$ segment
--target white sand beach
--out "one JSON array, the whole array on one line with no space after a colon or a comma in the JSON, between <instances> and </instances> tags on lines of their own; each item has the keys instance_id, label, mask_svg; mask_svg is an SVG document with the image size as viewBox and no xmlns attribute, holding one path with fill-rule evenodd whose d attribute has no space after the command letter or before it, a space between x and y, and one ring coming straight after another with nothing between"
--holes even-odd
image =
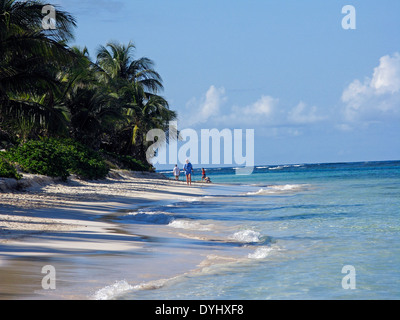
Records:
<instances>
[{"instance_id":1,"label":"white sand beach","mask_svg":"<svg viewBox=\"0 0 400 320\"><path fill-rule=\"evenodd\" d=\"M118 268L130 267L125 253L135 253L140 247L139 235L123 232L108 216L123 210L132 210L142 207L155 205L161 201L188 199L201 195L204 184L200 183L187 186L185 182L170 180L157 173L137 173L125 171L111 171L107 179L98 181L83 181L72 177L66 182L56 181L47 177L24 175L24 179L17 183L8 179L1 179L0 184L0 299L76 299L87 299L91 294L86 290L95 290L108 283L107 274L101 267L113 266L113 272L118 272ZM54 292L42 290L41 281L45 275L41 273L41 268L47 264L54 265L60 263L57 276L67 283L64 287L70 288L75 286L77 288ZM134 272L138 278L152 278L163 275L162 265L153 264L134 265L138 272Z\"/></svg>"}]
</instances>

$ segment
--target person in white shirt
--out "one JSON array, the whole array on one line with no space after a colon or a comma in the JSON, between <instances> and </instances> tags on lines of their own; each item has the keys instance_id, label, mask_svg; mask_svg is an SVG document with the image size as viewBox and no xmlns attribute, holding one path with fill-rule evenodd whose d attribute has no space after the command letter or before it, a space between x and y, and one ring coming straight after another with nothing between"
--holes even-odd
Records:
<instances>
[{"instance_id":1,"label":"person in white shirt","mask_svg":"<svg viewBox=\"0 0 400 320\"><path fill-rule=\"evenodd\" d=\"M173 173L175 177L176 180L179 180L180 172L180 170L176 164L173 170Z\"/></svg>"}]
</instances>

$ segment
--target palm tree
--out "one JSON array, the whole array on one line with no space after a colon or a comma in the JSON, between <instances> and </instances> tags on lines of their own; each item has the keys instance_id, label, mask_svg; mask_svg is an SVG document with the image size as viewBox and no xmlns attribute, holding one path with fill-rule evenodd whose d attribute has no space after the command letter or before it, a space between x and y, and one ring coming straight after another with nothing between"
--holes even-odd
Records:
<instances>
[{"instance_id":1,"label":"palm tree","mask_svg":"<svg viewBox=\"0 0 400 320\"><path fill-rule=\"evenodd\" d=\"M24 123L25 128L30 126L39 130L58 131L60 127L65 127L66 119L65 110L56 104L61 83L57 72L66 65L71 64L75 56L68 48L65 43L72 38L72 29L76 25L73 16L61 10L57 10L57 28L53 30L43 30L42 25L43 14L42 9L45 4L40 1L28 1L0 0L0 126L19 131L19 123Z\"/></svg>"},{"instance_id":2,"label":"palm tree","mask_svg":"<svg viewBox=\"0 0 400 320\"><path fill-rule=\"evenodd\" d=\"M1 18L0 29L2 33L5 30L16 32L20 31L25 32L35 32L44 33L53 40L58 41L65 41L73 38L72 27L77 26L74 17L57 6L53 5L57 12L57 16L55 29L44 30L43 28L42 21L44 17L42 10L47 3L39 0L15 1L17 0L0 0L0 14Z\"/></svg>"},{"instance_id":3,"label":"palm tree","mask_svg":"<svg viewBox=\"0 0 400 320\"><path fill-rule=\"evenodd\" d=\"M101 80L107 83L113 92L118 94L118 102L122 108L122 112L125 116L125 121L120 126L115 134L118 138L118 142L119 152L127 155L133 155L140 160L146 161L146 147L145 134L151 129L159 128L166 131L168 127L168 122L176 118L176 113L170 110L167 101L157 94L163 89L161 76L154 69L154 63L149 59L145 57L135 60L132 51L136 48L131 42L127 46L116 43L108 43L106 47L102 46L99 48L97 56L97 64L101 69L99 73Z\"/></svg>"},{"instance_id":4,"label":"palm tree","mask_svg":"<svg viewBox=\"0 0 400 320\"><path fill-rule=\"evenodd\" d=\"M163 90L162 80L160 75L153 69L154 65L153 61L145 57L135 60L134 61L132 52L135 48L134 44L131 42L126 46L114 42L110 42L105 46L100 46L97 55L97 64L101 67L103 79L110 82L115 81L117 85L125 86L126 82L131 83L138 83L143 89L155 94L159 91Z\"/></svg>"},{"instance_id":5,"label":"palm tree","mask_svg":"<svg viewBox=\"0 0 400 320\"><path fill-rule=\"evenodd\" d=\"M177 117L177 113L169 109L168 102L163 97L155 95L151 95L149 99L138 100L136 111L132 113L132 109L128 110L128 115L132 114L133 123L134 125L132 139L132 146L137 147L135 157L142 161L146 161L146 150L153 142L146 142L146 134L152 129L160 129L167 133L169 129L169 122L175 120ZM164 143L168 141L160 141Z\"/></svg>"},{"instance_id":6,"label":"palm tree","mask_svg":"<svg viewBox=\"0 0 400 320\"><path fill-rule=\"evenodd\" d=\"M0 131L2 136L10 135L24 139L34 136L67 135L95 149L107 145L109 150L124 155L133 155L144 161L146 147L145 134L151 129L157 128L168 131L168 122L176 118L176 113L170 110L167 101L159 95L163 88L161 76L155 71L153 61L145 57L138 59L133 58L135 46L131 43L124 45L113 42L99 48L96 63L91 62L87 49L70 48L65 44L73 38L72 30L77 24L71 15L57 7L56 29L44 30L42 24L42 9L45 4L41 1L0 0Z\"/></svg>"}]
</instances>

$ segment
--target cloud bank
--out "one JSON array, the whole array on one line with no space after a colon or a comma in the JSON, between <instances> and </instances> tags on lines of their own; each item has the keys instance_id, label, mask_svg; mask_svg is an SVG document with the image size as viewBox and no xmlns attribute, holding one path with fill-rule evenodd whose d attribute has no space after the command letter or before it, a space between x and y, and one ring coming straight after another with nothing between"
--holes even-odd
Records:
<instances>
[{"instance_id":1,"label":"cloud bank","mask_svg":"<svg viewBox=\"0 0 400 320\"><path fill-rule=\"evenodd\" d=\"M184 125L194 127L239 127L237 128L245 127L250 128L261 127L265 128L288 127L300 127L316 124L326 120L327 116L321 114L319 109L315 106L309 106L305 103L301 101L295 106L286 106L281 103L280 99L267 95L263 95L255 101L246 105L242 106L235 104L228 106L229 99L224 87L217 88L212 84L201 99L191 99L187 104L187 110L192 110L185 113L186 119L182 119Z\"/></svg>"},{"instance_id":2,"label":"cloud bank","mask_svg":"<svg viewBox=\"0 0 400 320\"><path fill-rule=\"evenodd\" d=\"M183 124L190 127L221 128L245 127L250 128L256 128L274 135L301 135L303 131L315 128L323 130L330 127L342 131L351 131L360 126L380 122L385 123L393 120L397 121L400 117L400 54L397 52L391 55L381 56L378 66L371 71L371 76L366 78L362 81L355 79L344 89L342 94L338 99L339 103L334 107L330 106L318 107L301 101L296 105L285 105L280 98L265 94L246 105L238 105L230 102L224 87L218 87L211 85L201 99L194 98L187 103L187 109L190 110Z\"/></svg>"}]
</instances>

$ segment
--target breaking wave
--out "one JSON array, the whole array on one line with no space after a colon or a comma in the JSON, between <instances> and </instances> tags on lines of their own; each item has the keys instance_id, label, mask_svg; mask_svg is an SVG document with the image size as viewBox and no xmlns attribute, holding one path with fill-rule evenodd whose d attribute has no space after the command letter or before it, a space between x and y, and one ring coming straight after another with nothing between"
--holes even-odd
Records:
<instances>
[{"instance_id":1,"label":"breaking wave","mask_svg":"<svg viewBox=\"0 0 400 320\"><path fill-rule=\"evenodd\" d=\"M254 243L261 242L262 240L261 235L259 232L251 230L245 230L237 232L230 237L233 240L244 243Z\"/></svg>"},{"instance_id":2,"label":"breaking wave","mask_svg":"<svg viewBox=\"0 0 400 320\"><path fill-rule=\"evenodd\" d=\"M274 252L274 248L272 247L263 246L256 249L254 253L252 253L248 254L248 258L251 259L263 259L267 257L273 250Z\"/></svg>"},{"instance_id":3,"label":"breaking wave","mask_svg":"<svg viewBox=\"0 0 400 320\"><path fill-rule=\"evenodd\" d=\"M290 192L295 192L307 190L306 189L310 186L306 184L287 184L285 185L273 185L262 188L261 187L258 191L252 192L247 192L246 195L264 195L281 193Z\"/></svg>"},{"instance_id":4,"label":"breaking wave","mask_svg":"<svg viewBox=\"0 0 400 320\"><path fill-rule=\"evenodd\" d=\"M169 223L168 226L174 228L179 229L183 229L201 231L209 231L211 230L211 226L209 225L204 225L195 221L187 220L179 219L181 220L174 220Z\"/></svg>"},{"instance_id":5,"label":"breaking wave","mask_svg":"<svg viewBox=\"0 0 400 320\"><path fill-rule=\"evenodd\" d=\"M135 289L135 288L127 283L127 281L123 280L121 281L116 281L114 284L110 285L98 290L92 297L93 300L109 300L115 298L120 295L128 291Z\"/></svg>"}]
</instances>

